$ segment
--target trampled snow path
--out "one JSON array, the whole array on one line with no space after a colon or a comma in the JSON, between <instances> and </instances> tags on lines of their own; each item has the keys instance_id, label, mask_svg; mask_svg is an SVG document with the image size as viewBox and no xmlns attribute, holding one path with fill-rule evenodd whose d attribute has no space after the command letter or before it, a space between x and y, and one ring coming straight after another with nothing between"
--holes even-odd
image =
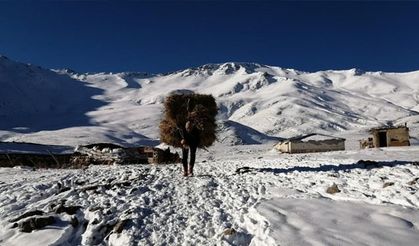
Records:
<instances>
[{"instance_id":1,"label":"trampled snow path","mask_svg":"<svg viewBox=\"0 0 419 246\"><path fill-rule=\"evenodd\" d=\"M411 215L412 235L416 235L419 227L418 215L419 201L417 193L418 183L410 182L419 177L418 147L381 149L364 151L352 151L316 154L282 155L264 150L260 146L254 147L236 147L209 153L200 153L201 160L196 167L196 177L182 178L180 165L168 165L94 166L84 170L50 170L0 169L0 242L4 245L46 245L50 244L73 245L225 245L278 245L284 243L275 241L275 217L270 216L264 217L260 211L270 199L302 199L308 203L313 199L349 201L372 206L379 212L388 213L389 204L396 205L402 210L406 207ZM62 203L67 206L76 205L82 207L75 216L80 223L75 228L70 224L71 216L64 214L55 215L59 222L40 230L22 234L16 229L11 229L8 220L31 210L51 211L51 204ZM360 159L380 160L377 165L367 166L356 163ZM121 233L113 232L112 226L122 220L127 220ZM328 195L326 189L335 182L342 192ZM380 245L384 238L371 234L370 242ZM238 175L235 170L248 166L244 173ZM335 225L325 223L321 228L330 228ZM392 230L382 232L388 235Z\"/></svg>"},{"instance_id":2,"label":"trampled snow path","mask_svg":"<svg viewBox=\"0 0 419 246\"><path fill-rule=\"evenodd\" d=\"M70 240L72 244L90 245L100 243L106 235L102 234L99 229L105 223L115 223L117 219L130 219L126 230L119 236L110 234L109 245L125 245L129 242L142 245L162 245L166 244L175 245L197 245L221 243L221 238L225 229L234 228L238 231L234 237L224 239L239 245L248 245L252 239L253 235L246 231L246 225L250 222L255 225L249 231L259 228L257 214L252 207L264 194L265 188L263 184L256 183L248 187L248 179L244 176L238 176L232 179L230 175L215 165L197 165L197 176L188 178L182 177L179 165L147 166L94 167L84 171L37 171L9 169L9 175L17 172L21 179L17 181L8 180L7 184L2 184L1 214L4 222L9 219L16 217L24 211L39 209L48 212L50 204L63 202L70 205L79 205L87 209L78 215L84 217L91 222L97 218L98 224L89 224L85 232L81 236L69 232L64 235L57 231L55 232L58 242ZM98 184L114 184L122 181L123 185L116 185L109 189L102 186L95 191L79 192L82 187L87 187ZM6 240L34 244L30 240L25 240L27 234L17 234ZM74 189L57 194L60 187L73 187ZM27 180L21 176L32 176ZM65 228L72 227L67 222ZM75 240L68 237L81 237ZM11 226L5 223L6 228ZM82 185L76 185L88 181ZM256 217L251 214L255 213Z\"/></svg>"}]
</instances>

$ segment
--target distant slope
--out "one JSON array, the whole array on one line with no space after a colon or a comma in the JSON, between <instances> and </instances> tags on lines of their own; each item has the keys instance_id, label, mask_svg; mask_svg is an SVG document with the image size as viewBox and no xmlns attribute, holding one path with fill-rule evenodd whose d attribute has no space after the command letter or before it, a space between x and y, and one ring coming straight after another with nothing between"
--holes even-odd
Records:
<instances>
[{"instance_id":1,"label":"distant slope","mask_svg":"<svg viewBox=\"0 0 419 246\"><path fill-rule=\"evenodd\" d=\"M10 60L4 56L0 56L0 109L1 129L12 129L16 127L24 127L31 130L58 129L65 127L80 126L89 124L90 118L83 114L95 110L105 104L92 96L104 93L100 89L94 88L83 82L76 80L65 74L59 74L53 71L32 65L19 63Z\"/></svg>"},{"instance_id":2,"label":"distant slope","mask_svg":"<svg viewBox=\"0 0 419 246\"><path fill-rule=\"evenodd\" d=\"M249 127L233 121L228 120L219 123L219 128L217 136L217 140L222 143L229 145L240 145L259 144L271 142L273 143L277 142L282 139L278 137L272 137L257 131Z\"/></svg>"},{"instance_id":3,"label":"distant slope","mask_svg":"<svg viewBox=\"0 0 419 246\"><path fill-rule=\"evenodd\" d=\"M223 122L220 135L229 144L257 143L275 140L271 137L290 137L315 132L327 134L339 134L349 131L355 131L391 122L397 124L406 122L411 126L419 126L419 71L404 73L365 72L355 69L339 71L332 70L309 73L288 69L251 63L234 63L210 64L165 74L129 73L110 73L82 74L67 70L50 70L20 63L0 57L0 140L8 141L45 142L51 144L71 144L101 141L116 142L120 144L149 144L159 137L158 126L161 116L163 99L169 92L179 89L187 89L215 95L220 109L219 121Z\"/></svg>"},{"instance_id":4,"label":"distant slope","mask_svg":"<svg viewBox=\"0 0 419 246\"><path fill-rule=\"evenodd\" d=\"M251 127L266 134L278 136L292 136L296 134L309 133L314 131L333 132L352 129L360 127L383 124L389 121L396 123L406 121L413 123L418 121L418 103L419 83L414 82L419 80L419 72L397 74L393 73L371 72L363 73L355 70L308 73L256 64L226 63L225 64L205 65L197 68L180 71L162 76L147 78L147 82L139 92L138 96L142 105L158 104L162 101L165 94L174 89L187 88L200 92L213 94L218 100L221 111L221 118L235 121Z\"/></svg>"}]
</instances>

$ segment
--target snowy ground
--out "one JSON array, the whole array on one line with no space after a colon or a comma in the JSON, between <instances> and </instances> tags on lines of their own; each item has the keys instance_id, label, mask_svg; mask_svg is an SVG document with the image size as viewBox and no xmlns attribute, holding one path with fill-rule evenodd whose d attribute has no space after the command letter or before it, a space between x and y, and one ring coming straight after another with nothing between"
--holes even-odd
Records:
<instances>
[{"instance_id":1,"label":"snowy ground","mask_svg":"<svg viewBox=\"0 0 419 246\"><path fill-rule=\"evenodd\" d=\"M7 245L160 245L417 245L419 222L419 201L417 192L419 185L419 146L291 155L276 153L267 145L214 148L208 152L200 151L195 177L182 177L179 165L92 166L85 170L34 170L18 168L0 168L0 245ZM8 221L30 210L41 210L55 217L55 223L42 229L28 233L21 232ZM52 213L51 204L60 204L82 206L75 215ZM325 191L335 183L341 192L330 194ZM118 229L111 227L119 221L127 221ZM378 163L356 163L360 160L378 160ZM77 218L78 225L71 225L71 217Z\"/></svg>"}]
</instances>

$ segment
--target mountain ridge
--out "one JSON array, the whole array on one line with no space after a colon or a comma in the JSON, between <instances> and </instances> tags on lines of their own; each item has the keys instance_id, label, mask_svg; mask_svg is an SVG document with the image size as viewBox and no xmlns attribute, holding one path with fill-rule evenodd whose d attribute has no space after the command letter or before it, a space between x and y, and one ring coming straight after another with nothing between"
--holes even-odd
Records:
<instances>
[{"instance_id":1,"label":"mountain ridge","mask_svg":"<svg viewBox=\"0 0 419 246\"><path fill-rule=\"evenodd\" d=\"M38 66L15 62L1 55L0 64L0 83L4 89L0 96L0 141L47 141L55 145L58 141L48 137L58 132L64 141L68 141L75 144L96 141L104 141L128 144L136 144L158 140L158 128L164 97L173 90L186 89L201 93L211 94L216 97L220 110L218 119L224 127L220 135L231 142L246 144L311 133L338 134L346 131L359 130L392 122L397 124L406 122L411 125L419 124L419 85L415 81L419 81L419 71L404 73L366 72L358 69L317 71L312 73L253 63L237 63L233 62L210 64L163 74L152 74L140 72L100 73L80 73L66 69L45 69ZM227 137L226 133L235 135L236 140ZM10 105L20 105L11 109ZM247 133L243 134L244 129L248 129ZM7 125L4 119L9 119ZM250 139L262 139L256 141Z\"/></svg>"}]
</instances>

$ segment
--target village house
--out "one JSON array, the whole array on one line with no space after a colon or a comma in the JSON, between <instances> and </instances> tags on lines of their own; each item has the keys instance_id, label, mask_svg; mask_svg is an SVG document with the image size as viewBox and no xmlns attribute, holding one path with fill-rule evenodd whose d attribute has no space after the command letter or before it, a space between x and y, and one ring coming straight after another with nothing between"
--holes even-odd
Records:
<instances>
[{"instance_id":1,"label":"village house","mask_svg":"<svg viewBox=\"0 0 419 246\"><path fill-rule=\"evenodd\" d=\"M289 139L280 142L274 147L279 151L283 153L302 153L319 152L336 151L345 150L345 139L326 135L320 134L311 134L303 136Z\"/></svg>"},{"instance_id":2,"label":"village house","mask_svg":"<svg viewBox=\"0 0 419 246\"><path fill-rule=\"evenodd\" d=\"M387 127L373 128L368 132L372 135L366 139L360 140L360 148L376 148L381 147L404 146L410 146L409 135L409 128L405 125L403 126L392 127Z\"/></svg>"}]
</instances>

